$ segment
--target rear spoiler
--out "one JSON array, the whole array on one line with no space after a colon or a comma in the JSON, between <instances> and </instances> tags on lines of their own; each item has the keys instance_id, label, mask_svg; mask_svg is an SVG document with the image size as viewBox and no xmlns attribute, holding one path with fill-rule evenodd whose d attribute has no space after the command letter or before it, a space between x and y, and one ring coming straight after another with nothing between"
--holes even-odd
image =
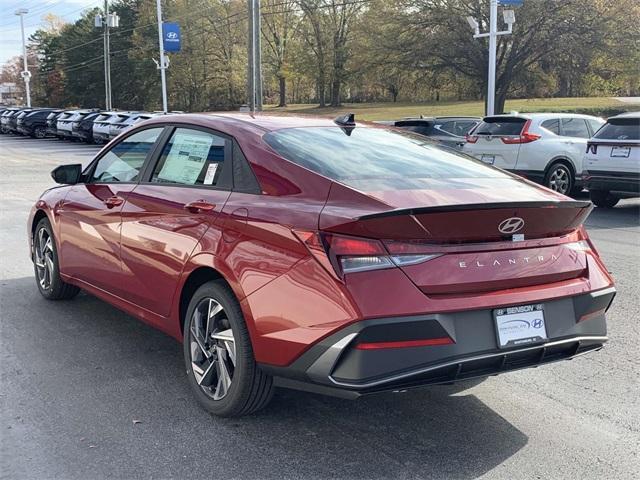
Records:
<instances>
[{"instance_id":1,"label":"rear spoiler","mask_svg":"<svg viewBox=\"0 0 640 480\"><path fill-rule=\"evenodd\" d=\"M397 209L376 213L364 215L357 218L354 220L363 220L401 215L414 215L437 212L453 212L471 210L483 210L498 209L521 208L578 208L582 209L586 208L593 209L591 201L526 201L524 202L502 202L478 204L443 205L439 206Z\"/></svg>"}]
</instances>

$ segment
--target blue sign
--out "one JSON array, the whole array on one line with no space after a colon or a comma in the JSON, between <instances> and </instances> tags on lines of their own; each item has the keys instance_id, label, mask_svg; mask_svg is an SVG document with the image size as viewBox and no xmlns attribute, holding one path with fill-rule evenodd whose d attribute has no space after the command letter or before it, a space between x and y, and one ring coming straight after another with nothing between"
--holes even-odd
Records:
<instances>
[{"instance_id":1,"label":"blue sign","mask_svg":"<svg viewBox=\"0 0 640 480\"><path fill-rule=\"evenodd\" d=\"M179 24L175 23L163 23L163 38L164 48L165 52L179 52L181 47L180 40L180 28Z\"/></svg>"},{"instance_id":2,"label":"blue sign","mask_svg":"<svg viewBox=\"0 0 640 480\"><path fill-rule=\"evenodd\" d=\"M520 6L523 4L523 0L498 0L498 2L500 5L507 6Z\"/></svg>"}]
</instances>

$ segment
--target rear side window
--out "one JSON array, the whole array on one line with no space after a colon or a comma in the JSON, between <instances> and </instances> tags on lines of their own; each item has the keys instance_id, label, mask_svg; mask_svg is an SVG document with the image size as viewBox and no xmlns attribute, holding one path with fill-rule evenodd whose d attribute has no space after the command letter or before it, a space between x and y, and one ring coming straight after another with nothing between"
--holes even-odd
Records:
<instances>
[{"instance_id":1,"label":"rear side window","mask_svg":"<svg viewBox=\"0 0 640 480\"><path fill-rule=\"evenodd\" d=\"M563 136L569 137L580 138L590 138L590 133L588 129L587 125L584 119L580 118L562 118L562 124Z\"/></svg>"},{"instance_id":2,"label":"rear side window","mask_svg":"<svg viewBox=\"0 0 640 480\"><path fill-rule=\"evenodd\" d=\"M560 123L559 119L549 119L549 120L542 121L541 126L552 133L556 135L560 135Z\"/></svg>"},{"instance_id":3,"label":"rear side window","mask_svg":"<svg viewBox=\"0 0 640 480\"><path fill-rule=\"evenodd\" d=\"M338 127L313 127L309 128L289 128L268 133L263 138L278 154L292 162L332 179L364 191L425 188L425 179L445 179L491 177L506 178L505 174L454 150L439 146L417 135L407 132L377 128L356 127L349 133ZM434 182L442 188L451 188L451 181Z\"/></svg>"},{"instance_id":4,"label":"rear side window","mask_svg":"<svg viewBox=\"0 0 640 480\"><path fill-rule=\"evenodd\" d=\"M474 135L516 136L521 134L523 127L526 122L526 119L515 117L488 117L483 120L474 131Z\"/></svg>"},{"instance_id":5,"label":"rear side window","mask_svg":"<svg viewBox=\"0 0 640 480\"><path fill-rule=\"evenodd\" d=\"M431 135L432 131L433 124L426 121L399 121L395 123L395 126L409 131L417 133L421 135Z\"/></svg>"},{"instance_id":6,"label":"rear side window","mask_svg":"<svg viewBox=\"0 0 640 480\"><path fill-rule=\"evenodd\" d=\"M218 185L226 156L226 138L207 132L183 128L177 128L164 148L159 161L154 170L151 181L155 183L168 183L186 185L203 185L214 186Z\"/></svg>"},{"instance_id":7,"label":"rear side window","mask_svg":"<svg viewBox=\"0 0 640 480\"><path fill-rule=\"evenodd\" d=\"M619 118L617 119L610 119L593 137L597 139L610 140L640 140L640 118Z\"/></svg>"},{"instance_id":8,"label":"rear side window","mask_svg":"<svg viewBox=\"0 0 640 480\"><path fill-rule=\"evenodd\" d=\"M141 131L128 137L122 141L118 143L99 159L93 173L91 181L103 183L124 182L136 182L146 158L164 128L154 128Z\"/></svg>"}]
</instances>

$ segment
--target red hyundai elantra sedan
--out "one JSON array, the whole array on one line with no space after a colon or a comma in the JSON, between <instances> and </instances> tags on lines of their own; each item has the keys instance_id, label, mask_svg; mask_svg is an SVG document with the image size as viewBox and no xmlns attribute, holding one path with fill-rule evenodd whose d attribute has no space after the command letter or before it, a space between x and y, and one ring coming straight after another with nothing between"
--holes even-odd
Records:
<instances>
[{"instance_id":1,"label":"red hyundai elantra sedan","mask_svg":"<svg viewBox=\"0 0 640 480\"><path fill-rule=\"evenodd\" d=\"M361 395L478 378L573 357L601 347L606 340L605 314L615 294L613 282L582 225L592 204L571 199L404 131L353 122L351 115L336 120L237 114L168 116L147 121L110 142L84 170L80 165L62 165L51 173L60 186L46 191L34 206L27 226L38 289L47 300L69 299L83 289L183 342L187 376L200 403L214 414L230 416L251 413L269 402L275 385L353 398Z\"/></svg>"}]
</instances>

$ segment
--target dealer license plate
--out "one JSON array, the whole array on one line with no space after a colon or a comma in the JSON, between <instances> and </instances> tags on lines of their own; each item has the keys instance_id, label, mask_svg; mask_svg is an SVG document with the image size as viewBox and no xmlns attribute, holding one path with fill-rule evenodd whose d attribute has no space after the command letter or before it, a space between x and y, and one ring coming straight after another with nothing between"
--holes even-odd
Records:
<instances>
[{"instance_id":1,"label":"dealer license plate","mask_svg":"<svg viewBox=\"0 0 640 480\"><path fill-rule=\"evenodd\" d=\"M630 147L625 147L613 146L611 152L611 157L628 158L630 155Z\"/></svg>"},{"instance_id":2,"label":"dealer license plate","mask_svg":"<svg viewBox=\"0 0 640 480\"><path fill-rule=\"evenodd\" d=\"M546 328L543 306L541 303L536 305L529 305L503 308L494 310L498 343L500 348L507 348L543 342L548 338Z\"/></svg>"}]
</instances>

